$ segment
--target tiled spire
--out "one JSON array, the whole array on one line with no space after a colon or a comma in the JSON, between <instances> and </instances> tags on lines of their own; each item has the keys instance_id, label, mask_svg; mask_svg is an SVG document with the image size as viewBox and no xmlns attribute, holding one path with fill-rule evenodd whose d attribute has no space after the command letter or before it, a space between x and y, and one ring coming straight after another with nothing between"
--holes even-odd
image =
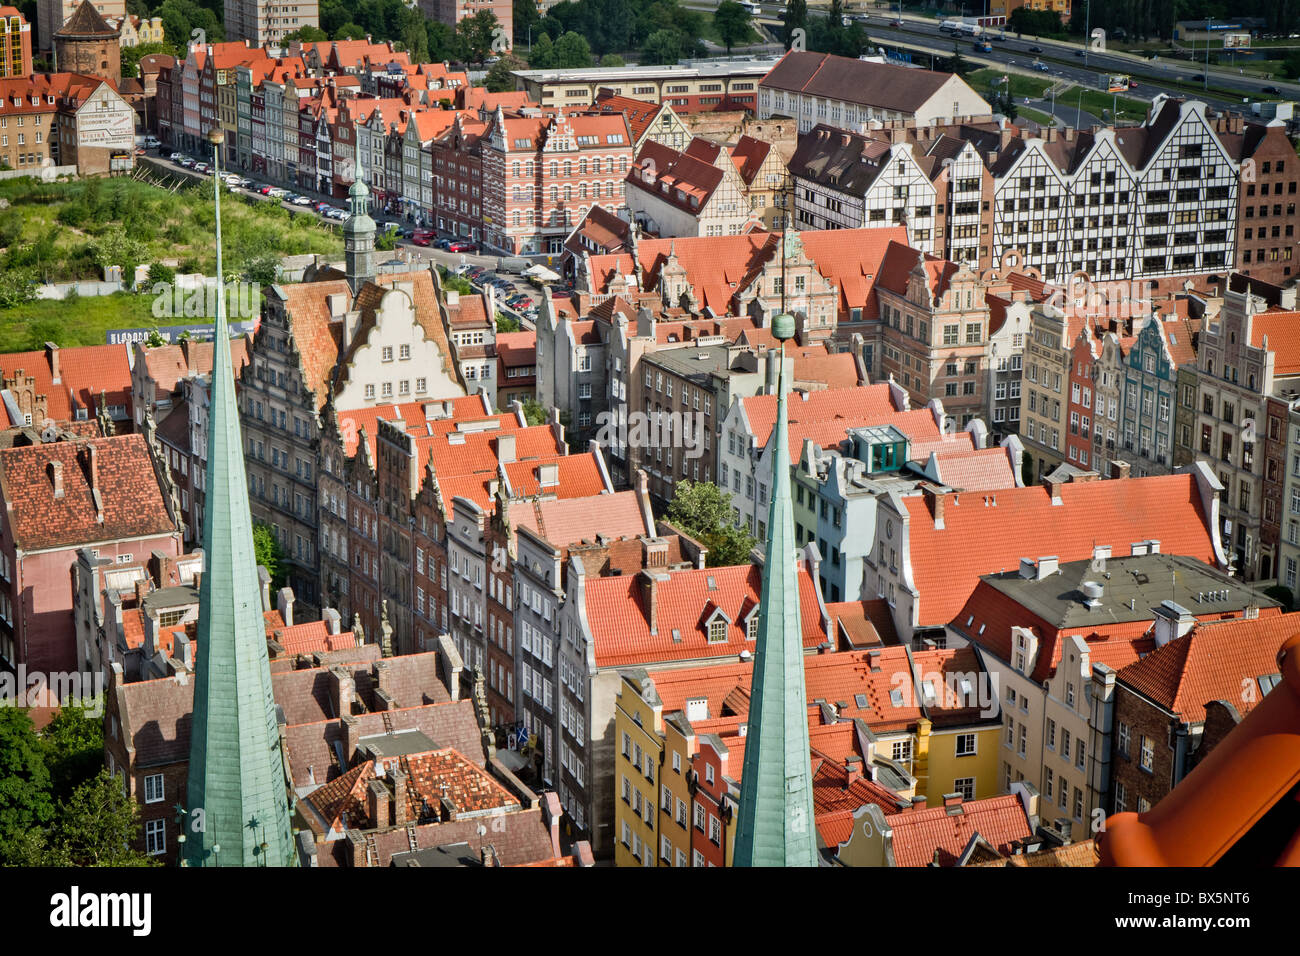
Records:
<instances>
[{"instance_id":1,"label":"tiled spire","mask_svg":"<svg viewBox=\"0 0 1300 956\"><path fill-rule=\"evenodd\" d=\"M783 313L772 320L773 336L782 343L772 480L765 559L760 598L759 619L734 856L735 866L816 866L818 861L814 821L808 724L790 480L784 341L794 336L794 317Z\"/></svg>"},{"instance_id":2,"label":"tiled spire","mask_svg":"<svg viewBox=\"0 0 1300 956\"><path fill-rule=\"evenodd\" d=\"M216 316L210 396L206 475L206 509L203 527L204 570L201 579L194 700L186 806L188 820L184 858L192 866L287 866L295 863L289 801L269 665L246 481L240 424L234 389L224 296L219 205L221 177L213 162L217 209L216 228L217 274L221 287ZM209 137L220 154L221 132L215 130Z\"/></svg>"}]
</instances>

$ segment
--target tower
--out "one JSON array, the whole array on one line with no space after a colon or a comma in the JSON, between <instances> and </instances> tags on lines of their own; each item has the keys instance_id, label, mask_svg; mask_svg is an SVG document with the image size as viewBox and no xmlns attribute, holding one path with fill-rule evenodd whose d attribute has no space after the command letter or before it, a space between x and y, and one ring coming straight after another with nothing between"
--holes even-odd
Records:
<instances>
[{"instance_id":1,"label":"tower","mask_svg":"<svg viewBox=\"0 0 1300 956\"><path fill-rule=\"evenodd\" d=\"M789 313L773 317L772 334L781 344L781 368L777 384L778 404L767 543L760 595L759 621L734 852L735 866L816 866L818 862L814 817L806 695L790 478L784 343L795 335L795 320Z\"/></svg>"},{"instance_id":2,"label":"tower","mask_svg":"<svg viewBox=\"0 0 1300 956\"><path fill-rule=\"evenodd\" d=\"M203 529L204 570L201 578L194 699L186 805L188 816L184 861L193 866L285 866L295 864L288 792L271 682L248 498L239 415L235 397L223 287L218 298L211 377L206 472L206 513ZM214 151L214 189L216 205L217 276L222 277L220 214L221 179L217 166L223 135L219 128L207 134Z\"/></svg>"},{"instance_id":3,"label":"tower","mask_svg":"<svg viewBox=\"0 0 1300 956\"><path fill-rule=\"evenodd\" d=\"M344 234L346 261L346 276L354 296L366 282L375 277L374 258L374 245L376 225L368 213L369 189L359 175L348 190L350 214L344 225Z\"/></svg>"},{"instance_id":4,"label":"tower","mask_svg":"<svg viewBox=\"0 0 1300 956\"><path fill-rule=\"evenodd\" d=\"M112 26L89 0L83 0L66 22L53 33L52 42L57 70L96 76L109 81L116 87L120 82L120 28Z\"/></svg>"}]
</instances>

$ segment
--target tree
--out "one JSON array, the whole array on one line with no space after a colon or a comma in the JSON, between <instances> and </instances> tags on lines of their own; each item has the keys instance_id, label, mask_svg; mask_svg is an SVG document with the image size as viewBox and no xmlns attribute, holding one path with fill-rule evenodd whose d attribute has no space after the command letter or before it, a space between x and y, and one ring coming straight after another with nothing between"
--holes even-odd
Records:
<instances>
[{"instance_id":1,"label":"tree","mask_svg":"<svg viewBox=\"0 0 1300 956\"><path fill-rule=\"evenodd\" d=\"M62 802L48 841L46 857L43 866L156 866L157 861L131 847L141 834L138 804L124 793L121 782L103 767L96 776L79 786L67 801Z\"/></svg>"},{"instance_id":2,"label":"tree","mask_svg":"<svg viewBox=\"0 0 1300 956\"><path fill-rule=\"evenodd\" d=\"M534 397L529 396L524 398L522 404L526 420L528 425L533 426L542 425L548 423L549 417L545 409Z\"/></svg>"},{"instance_id":3,"label":"tree","mask_svg":"<svg viewBox=\"0 0 1300 956\"><path fill-rule=\"evenodd\" d=\"M953 55L945 61L946 70L960 77L966 76L971 70L970 64L964 58L960 52L959 44L954 41L953 48Z\"/></svg>"},{"instance_id":4,"label":"tree","mask_svg":"<svg viewBox=\"0 0 1300 956\"><path fill-rule=\"evenodd\" d=\"M554 44L554 51L556 62L556 67L563 69L572 69L589 67L593 65L591 50L587 40L581 34L571 31L562 35Z\"/></svg>"},{"instance_id":5,"label":"tree","mask_svg":"<svg viewBox=\"0 0 1300 956\"><path fill-rule=\"evenodd\" d=\"M600 58L599 65L607 68L620 67L625 66L625 62L622 56L615 54L606 54Z\"/></svg>"},{"instance_id":6,"label":"tree","mask_svg":"<svg viewBox=\"0 0 1300 956\"><path fill-rule=\"evenodd\" d=\"M329 40L328 34L317 26L306 25L285 35L282 41L286 46L295 40L305 43L323 42Z\"/></svg>"},{"instance_id":7,"label":"tree","mask_svg":"<svg viewBox=\"0 0 1300 956\"><path fill-rule=\"evenodd\" d=\"M122 48L120 54L120 75L124 78L137 78L139 61L146 56L156 54L174 55L177 49L169 43L165 42L155 42Z\"/></svg>"},{"instance_id":8,"label":"tree","mask_svg":"<svg viewBox=\"0 0 1300 956\"><path fill-rule=\"evenodd\" d=\"M7 308L34 300L36 296L36 286L35 275L31 270L25 269L7 268L0 270L0 308Z\"/></svg>"},{"instance_id":9,"label":"tree","mask_svg":"<svg viewBox=\"0 0 1300 956\"><path fill-rule=\"evenodd\" d=\"M494 14L489 10L481 10L473 16L462 19L455 29L462 59L471 63L483 63L492 53L492 45L499 27L499 22Z\"/></svg>"},{"instance_id":10,"label":"tree","mask_svg":"<svg viewBox=\"0 0 1300 956\"><path fill-rule=\"evenodd\" d=\"M528 54L529 67L533 69L550 69L555 67L557 58L552 40L548 34L542 33L537 38Z\"/></svg>"},{"instance_id":11,"label":"tree","mask_svg":"<svg viewBox=\"0 0 1300 956\"><path fill-rule=\"evenodd\" d=\"M508 314L498 311L495 318L496 324L496 329L498 333L507 333L520 331L521 325L519 321Z\"/></svg>"},{"instance_id":12,"label":"tree","mask_svg":"<svg viewBox=\"0 0 1300 956\"><path fill-rule=\"evenodd\" d=\"M104 765L103 720L90 715L97 709L93 702L65 702L42 733L42 740L46 749L46 762L49 769L53 795L61 801L67 799L79 787L91 779Z\"/></svg>"},{"instance_id":13,"label":"tree","mask_svg":"<svg viewBox=\"0 0 1300 956\"><path fill-rule=\"evenodd\" d=\"M253 537L255 549L255 558L258 565L266 568L272 579L272 588L277 589L283 586L285 579L283 564L285 555L275 530L271 525L256 521L253 526Z\"/></svg>"},{"instance_id":14,"label":"tree","mask_svg":"<svg viewBox=\"0 0 1300 956\"><path fill-rule=\"evenodd\" d=\"M752 17L747 9L734 0L722 0L714 12L713 21L720 37L730 56L732 47L750 38L751 33L750 22Z\"/></svg>"},{"instance_id":15,"label":"tree","mask_svg":"<svg viewBox=\"0 0 1300 956\"><path fill-rule=\"evenodd\" d=\"M655 65L676 64L682 57L682 34L676 30L663 29L656 31L648 36L642 47L642 63L648 65Z\"/></svg>"},{"instance_id":16,"label":"tree","mask_svg":"<svg viewBox=\"0 0 1300 956\"><path fill-rule=\"evenodd\" d=\"M260 288L270 285L276 282L280 272L281 259L274 251L266 250L251 255L245 259L240 275L243 280Z\"/></svg>"},{"instance_id":17,"label":"tree","mask_svg":"<svg viewBox=\"0 0 1300 956\"><path fill-rule=\"evenodd\" d=\"M786 8L782 15L784 27L784 41L787 51L791 48L794 29L807 31L807 7L806 0L788 0Z\"/></svg>"},{"instance_id":18,"label":"tree","mask_svg":"<svg viewBox=\"0 0 1300 956\"><path fill-rule=\"evenodd\" d=\"M161 263L154 263L150 265L147 277L147 282L150 287L160 283L170 286L174 284L176 274L174 269Z\"/></svg>"},{"instance_id":19,"label":"tree","mask_svg":"<svg viewBox=\"0 0 1300 956\"><path fill-rule=\"evenodd\" d=\"M513 0L512 19L513 35L516 39L529 36L530 30L534 36L539 32L541 18L535 0Z\"/></svg>"},{"instance_id":20,"label":"tree","mask_svg":"<svg viewBox=\"0 0 1300 956\"><path fill-rule=\"evenodd\" d=\"M9 856L8 845L25 831L45 826L54 818L55 806L50 793L51 781L44 748L26 711L14 706L0 707L0 861Z\"/></svg>"},{"instance_id":21,"label":"tree","mask_svg":"<svg viewBox=\"0 0 1300 956\"><path fill-rule=\"evenodd\" d=\"M428 34L423 24L413 21L403 33L403 42L412 63L417 64L429 62L429 53Z\"/></svg>"},{"instance_id":22,"label":"tree","mask_svg":"<svg viewBox=\"0 0 1300 956\"><path fill-rule=\"evenodd\" d=\"M440 21L426 19L425 25L430 62L442 62L456 59L457 43L453 28L449 25Z\"/></svg>"},{"instance_id":23,"label":"tree","mask_svg":"<svg viewBox=\"0 0 1300 956\"><path fill-rule=\"evenodd\" d=\"M486 89L493 93L514 91L516 83L512 72L525 69L525 64L513 54L507 54L489 69L484 82Z\"/></svg>"},{"instance_id":24,"label":"tree","mask_svg":"<svg viewBox=\"0 0 1300 956\"><path fill-rule=\"evenodd\" d=\"M733 524L730 494L721 490L715 483L683 480L677 486L667 514L668 520L679 529L697 540L708 549L707 564L712 567L750 563L750 553L757 542L747 530Z\"/></svg>"},{"instance_id":25,"label":"tree","mask_svg":"<svg viewBox=\"0 0 1300 956\"><path fill-rule=\"evenodd\" d=\"M364 28L354 22L349 22L344 24L334 31L333 38L336 40L364 40L366 36Z\"/></svg>"},{"instance_id":26,"label":"tree","mask_svg":"<svg viewBox=\"0 0 1300 956\"><path fill-rule=\"evenodd\" d=\"M145 343L146 348L158 348L167 344L167 340L162 335L158 328L154 327L149 332L146 338Z\"/></svg>"}]
</instances>

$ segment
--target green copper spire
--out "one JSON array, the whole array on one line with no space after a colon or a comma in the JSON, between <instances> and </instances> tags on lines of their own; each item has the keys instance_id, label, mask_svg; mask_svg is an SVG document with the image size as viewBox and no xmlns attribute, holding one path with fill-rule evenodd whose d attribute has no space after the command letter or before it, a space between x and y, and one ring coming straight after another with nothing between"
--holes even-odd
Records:
<instances>
[{"instance_id":1,"label":"green copper spire","mask_svg":"<svg viewBox=\"0 0 1300 956\"><path fill-rule=\"evenodd\" d=\"M794 336L794 317L784 313L773 318L772 332L781 345L772 486L765 557L760 599L760 616L749 712L734 857L735 866L816 866L818 862L810 762L810 751L790 480L784 341Z\"/></svg>"},{"instance_id":2,"label":"green copper spire","mask_svg":"<svg viewBox=\"0 0 1300 956\"><path fill-rule=\"evenodd\" d=\"M201 580L194 696L187 792L188 825L184 850L185 863L194 866L287 866L295 863L287 790L269 667L229 343L221 253L219 156L222 137L217 129L208 136L214 147L218 297L210 391L206 475L206 505L203 529L204 569Z\"/></svg>"}]
</instances>

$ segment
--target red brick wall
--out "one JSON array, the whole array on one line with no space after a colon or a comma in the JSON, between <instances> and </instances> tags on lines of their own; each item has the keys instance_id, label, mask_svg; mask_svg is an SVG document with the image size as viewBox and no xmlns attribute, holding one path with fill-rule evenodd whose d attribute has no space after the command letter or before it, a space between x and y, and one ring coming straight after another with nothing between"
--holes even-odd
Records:
<instances>
[{"instance_id":1,"label":"red brick wall","mask_svg":"<svg viewBox=\"0 0 1300 956\"><path fill-rule=\"evenodd\" d=\"M1122 783L1126 790L1126 811L1137 811L1139 797L1145 797L1153 806L1169 792L1174 768L1174 753L1169 745L1171 722L1170 716L1135 694L1121 683L1115 691L1115 731L1112 740L1112 795L1115 791L1114 782ZM1153 751L1152 769L1149 773L1140 767L1141 739L1143 735L1151 739ZM1119 749L1119 728L1121 723L1127 724L1129 729L1129 747L1127 757Z\"/></svg>"}]
</instances>

